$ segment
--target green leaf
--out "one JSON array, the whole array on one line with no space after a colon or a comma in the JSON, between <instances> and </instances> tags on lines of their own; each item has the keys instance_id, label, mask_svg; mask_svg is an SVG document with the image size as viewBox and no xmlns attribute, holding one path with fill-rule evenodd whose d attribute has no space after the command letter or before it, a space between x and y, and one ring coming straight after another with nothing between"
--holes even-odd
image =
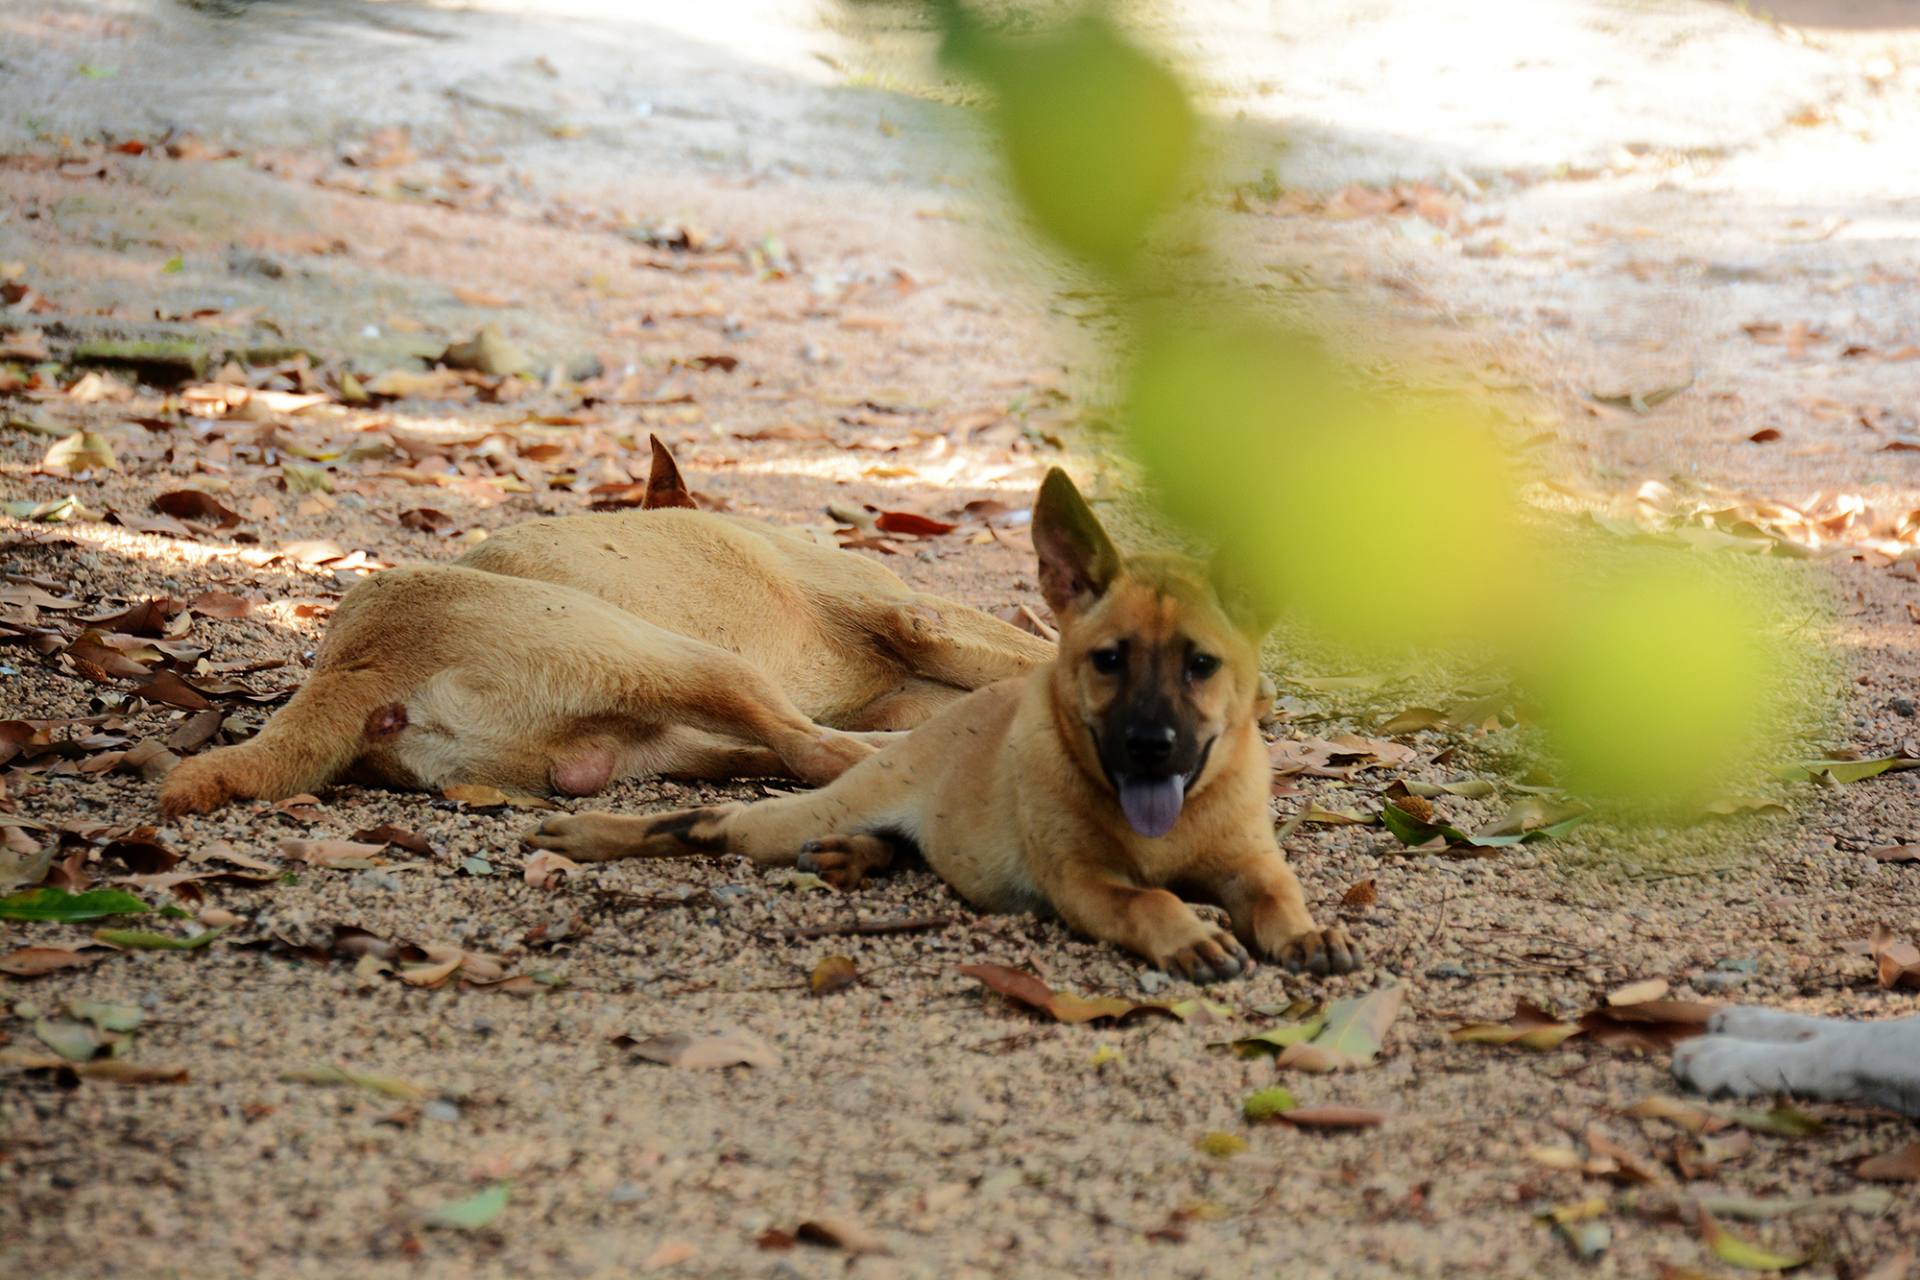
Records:
<instances>
[{"instance_id":1,"label":"green leaf","mask_svg":"<svg viewBox=\"0 0 1920 1280\"><path fill-rule=\"evenodd\" d=\"M1443 836L1449 844L1480 848L1502 848L1538 839L1562 837L1589 819L1592 811L1565 806L1552 805L1530 797L1519 801L1501 818L1477 832L1467 833L1451 825L1425 821L1390 802L1384 805L1380 817L1383 824L1406 846L1422 845Z\"/></svg>"},{"instance_id":2,"label":"green leaf","mask_svg":"<svg viewBox=\"0 0 1920 1280\"><path fill-rule=\"evenodd\" d=\"M1243 1103L1243 1115L1248 1121L1255 1122L1273 1119L1296 1108L1299 1104L1291 1092L1283 1087L1275 1086L1259 1090L1248 1096Z\"/></svg>"},{"instance_id":3,"label":"green leaf","mask_svg":"<svg viewBox=\"0 0 1920 1280\"><path fill-rule=\"evenodd\" d=\"M183 255L177 254L167 260L160 270L165 274L177 274L184 269L184 260Z\"/></svg>"},{"instance_id":4,"label":"green leaf","mask_svg":"<svg viewBox=\"0 0 1920 1280\"><path fill-rule=\"evenodd\" d=\"M491 863L484 858L476 856L468 856L461 860L460 869L467 874L475 876L488 876L494 874L494 869Z\"/></svg>"},{"instance_id":5,"label":"green leaf","mask_svg":"<svg viewBox=\"0 0 1920 1280\"><path fill-rule=\"evenodd\" d=\"M1295 1044L1310 1041L1325 1027L1327 1019L1323 1013L1308 1018L1276 1027L1233 1041L1231 1046L1239 1056L1250 1057L1275 1054Z\"/></svg>"},{"instance_id":6,"label":"green leaf","mask_svg":"<svg viewBox=\"0 0 1920 1280\"><path fill-rule=\"evenodd\" d=\"M431 1211L426 1217L427 1225L466 1231L478 1230L490 1225L504 1210L508 1202L509 1184L503 1180L472 1196L450 1202Z\"/></svg>"},{"instance_id":7,"label":"green leaf","mask_svg":"<svg viewBox=\"0 0 1920 1280\"><path fill-rule=\"evenodd\" d=\"M71 494L45 502L35 502L31 500L6 501L3 508L8 516L24 521L48 523L61 523L86 515L86 510L75 495Z\"/></svg>"},{"instance_id":8,"label":"green leaf","mask_svg":"<svg viewBox=\"0 0 1920 1280\"><path fill-rule=\"evenodd\" d=\"M44 887L0 899L0 919L75 922L116 915L145 913L151 909L148 904L131 894L120 890L98 889L75 895L58 888Z\"/></svg>"},{"instance_id":9,"label":"green leaf","mask_svg":"<svg viewBox=\"0 0 1920 1280\"><path fill-rule=\"evenodd\" d=\"M1824 1129L1824 1123L1816 1117L1791 1107L1778 1107L1765 1111L1741 1110L1728 1112L1727 1118L1745 1128L1786 1137L1805 1137L1820 1134Z\"/></svg>"},{"instance_id":10,"label":"green leaf","mask_svg":"<svg viewBox=\"0 0 1920 1280\"><path fill-rule=\"evenodd\" d=\"M1847 784L1878 776L1886 772L1920 768L1920 759L1893 756L1862 760L1808 760L1775 767L1772 771L1778 776L1789 781L1822 781L1841 784Z\"/></svg>"},{"instance_id":11,"label":"green leaf","mask_svg":"<svg viewBox=\"0 0 1920 1280\"><path fill-rule=\"evenodd\" d=\"M333 492L332 475L322 466L283 460L281 470L287 493Z\"/></svg>"},{"instance_id":12,"label":"green leaf","mask_svg":"<svg viewBox=\"0 0 1920 1280\"><path fill-rule=\"evenodd\" d=\"M1746 1270L1761 1271L1785 1271L1804 1265L1807 1258L1773 1253L1733 1235L1723 1227L1703 1208L1698 1213L1698 1225L1704 1241L1717 1257L1732 1266Z\"/></svg>"},{"instance_id":13,"label":"green leaf","mask_svg":"<svg viewBox=\"0 0 1920 1280\"><path fill-rule=\"evenodd\" d=\"M321 1085L349 1085L388 1097L408 1101L419 1101L434 1097L433 1091L400 1078L354 1072L336 1065L327 1065L319 1067L284 1071L280 1078L285 1081Z\"/></svg>"},{"instance_id":14,"label":"green leaf","mask_svg":"<svg viewBox=\"0 0 1920 1280\"><path fill-rule=\"evenodd\" d=\"M104 929L95 931L94 937L100 942L125 949L191 951L205 948L230 929L232 925L223 925L192 936L171 935L133 930Z\"/></svg>"},{"instance_id":15,"label":"green leaf","mask_svg":"<svg viewBox=\"0 0 1920 1280\"><path fill-rule=\"evenodd\" d=\"M1167 1006L1167 1011L1182 1022L1197 1022L1203 1025L1217 1020L1230 1019L1237 1016L1238 1011L1234 1006L1220 1002L1201 999L1188 999L1174 1002Z\"/></svg>"},{"instance_id":16,"label":"green leaf","mask_svg":"<svg viewBox=\"0 0 1920 1280\"><path fill-rule=\"evenodd\" d=\"M42 1018L35 1021L33 1028L35 1035L64 1059L74 1062L86 1062L97 1056L104 1043L96 1029L86 1023Z\"/></svg>"},{"instance_id":17,"label":"green leaf","mask_svg":"<svg viewBox=\"0 0 1920 1280\"><path fill-rule=\"evenodd\" d=\"M1246 1141L1237 1135L1221 1131L1210 1131L1194 1142L1195 1148L1205 1154L1218 1159L1226 1159L1243 1153L1249 1149Z\"/></svg>"},{"instance_id":18,"label":"green leaf","mask_svg":"<svg viewBox=\"0 0 1920 1280\"><path fill-rule=\"evenodd\" d=\"M1444 794L1464 798L1485 798L1496 793L1496 787L1492 782L1484 779L1463 778L1457 780L1439 783L1430 783L1408 780L1404 784L1411 793L1429 798L1434 798Z\"/></svg>"},{"instance_id":19,"label":"green leaf","mask_svg":"<svg viewBox=\"0 0 1920 1280\"><path fill-rule=\"evenodd\" d=\"M1387 1027L1399 1013L1404 1003L1404 987L1395 985L1334 1002L1327 1011L1325 1027L1313 1041L1294 1045L1282 1052L1275 1065L1321 1073L1371 1064L1381 1049Z\"/></svg>"},{"instance_id":20,"label":"green leaf","mask_svg":"<svg viewBox=\"0 0 1920 1280\"><path fill-rule=\"evenodd\" d=\"M116 73L116 68L102 66L86 63L79 63L75 69L77 74L90 79L105 79L113 77Z\"/></svg>"},{"instance_id":21,"label":"green leaf","mask_svg":"<svg viewBox=\"0 0 1920 1280\"><path fill-rule=\"evenodd\" d=\"M69 1014L75 1018L88 1022L102 1031L129 1033L139 1026L143 1018L143 1012L136 1006L78 999L68 1000L66 1008Z\"/></svg>"}]
</instances>

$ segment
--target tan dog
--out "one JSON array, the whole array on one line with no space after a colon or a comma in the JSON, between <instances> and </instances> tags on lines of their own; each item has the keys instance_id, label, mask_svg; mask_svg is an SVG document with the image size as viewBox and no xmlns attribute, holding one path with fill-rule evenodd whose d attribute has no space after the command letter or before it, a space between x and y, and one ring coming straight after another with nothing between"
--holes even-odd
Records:
<instances>
[{"instance_id":1,"label":"tan dog","mask_svg":"<svg viewBox=\"0 0 1920 1280\"><path fill-rule=\"evenodd\" d=\"M1058 659L1025 677L978 691L818 792L654 816L556 815L527 837L530 844L580 859L740 852L763 864L798 864L849 888L911 846L967 901L988 911L1052 911L1083 933L1121 945L1198 982L1232 978L1249 966L1248 951L1316 972L1347 972L1359 954L1341 928L1317 928L1275 837L1268 806L1271 768L1255 722L1261 699L1256 645L1266 626L1229 613L1202 565L1181 556L1143 555L1122 560L1065 474L1056 469L1044 482L1032 521L1042 588L1061 628ZM1169 886L1190 889L1226 907L1231 934L1201 919Z\"/></svg>"},{"instance_id":2,"label":"tan dog","mask_svg":"<svg viewBox=\"0 0 1920 1280\"><path fill-rule=\"evenodd\" d=\"M336 610L310 680L253 740L183 761L161 788L164 813L204 812L238 797L279 798L319 788L347 772L386 785L435 789L459 782L588 796L620 777L651 773L693 777L786 776L824 783L873 750L873 744L835 730L880 731L910 728L975 688L1028 671L1052 658L1052 645L988 615L912 589L876 562L749 518L696 510L671 458L657 440L647 510L539 520L503 530L451 565L395 568L355 585Z\"/></svg>"}]
</instances>

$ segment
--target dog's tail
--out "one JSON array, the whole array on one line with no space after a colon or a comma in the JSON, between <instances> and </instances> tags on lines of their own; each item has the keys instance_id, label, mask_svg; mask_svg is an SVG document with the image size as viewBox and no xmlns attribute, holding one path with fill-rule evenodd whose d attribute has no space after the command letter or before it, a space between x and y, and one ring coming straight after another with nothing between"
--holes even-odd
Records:
<instances>
[{"instance_id":1,"label":"dog's tail","mask_svg":"<svg viewBox=\"0 0 1920 1280\"><path fill-rule=\"evenodd\" d=\"M279 799L319 789L338 777L369 745L405 730L408 716L385 673L365 668L344 667L318 671L252 740L184 760L167 775L160 794L160 808L167 817L208 812L238 798Z\"/></svg>"}]
</instances>

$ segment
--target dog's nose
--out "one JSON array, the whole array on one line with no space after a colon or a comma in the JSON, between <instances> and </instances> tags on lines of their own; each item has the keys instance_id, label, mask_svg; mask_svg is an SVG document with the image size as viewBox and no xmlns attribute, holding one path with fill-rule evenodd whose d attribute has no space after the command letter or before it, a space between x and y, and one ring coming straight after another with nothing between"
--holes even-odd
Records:
<instances>
[{"instance_id":1,"label":"dog's nose","mask_svg":"<svg viewBox=\"0 0 1920 1280\"><path fill-rule=\"evenodd\" d=\"M1131 725L1126 732L1125 743L1130 760L1136 767L1151 768L1164 765L1172 755L1177 735L1173 725Z\"/></svg>"}]
</instances>

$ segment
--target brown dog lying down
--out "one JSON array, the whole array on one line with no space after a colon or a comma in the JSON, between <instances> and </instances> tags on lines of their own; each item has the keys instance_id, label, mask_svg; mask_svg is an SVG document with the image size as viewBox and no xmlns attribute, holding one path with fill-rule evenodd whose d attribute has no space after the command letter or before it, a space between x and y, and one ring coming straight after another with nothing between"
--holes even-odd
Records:
<instances>
[{"instance_id":1,"label":"brown dog lying down","mask_svg":"<svg viewBox=\"0 0 1920 1280\"><path fill-rule=\"evenodd\" d=\"M527 837L530 844L581 860L739 852L763 864L798 864L847 889L886 865L900 848L916 847L949 885L980 909L1054 911L1076 930L1136 951L1162 967L1200 982L1236 977L1255 954L1318 972L1349 972L1359 953L1342 929L1316 927L1275 836L1268 805L1271 769L1256 723L1263 705L1256 646L1267 625L1228 609L1203 566L1180 556L1120 556L1064 473L1055 470L1043 485L1032 520L1042 588L1060 626L1059 657L1039 670L976 692L817 792L653 816L555 815ZM1169 888L1189 889L1227 908L1232 933L1204 921Z\"/></svg>"},{"instance_id":2,"label":"brown dog lying down","mask_svg":"<svg viewBox=\"0 0 1920 1280\"><path fill-rule=\"evenodd\" d=\"M873 745L847 732L908 729L978 687L1028 671L1052 658L1051 644L985 614L912 589L876 562L749 518L696 510L671 458L656 439L647 510L540 520L508 528L449 565L396 568L355 585L335 612L310 680L253 740L183 761L161 788L163 813L205 812L236 798L280 798L318 788L347 773L381 784L434 789L460 782L589 796L620 777L649 773L705 778L784 775L823 784L872 751Z\"/></svg>"}]
</instances>

